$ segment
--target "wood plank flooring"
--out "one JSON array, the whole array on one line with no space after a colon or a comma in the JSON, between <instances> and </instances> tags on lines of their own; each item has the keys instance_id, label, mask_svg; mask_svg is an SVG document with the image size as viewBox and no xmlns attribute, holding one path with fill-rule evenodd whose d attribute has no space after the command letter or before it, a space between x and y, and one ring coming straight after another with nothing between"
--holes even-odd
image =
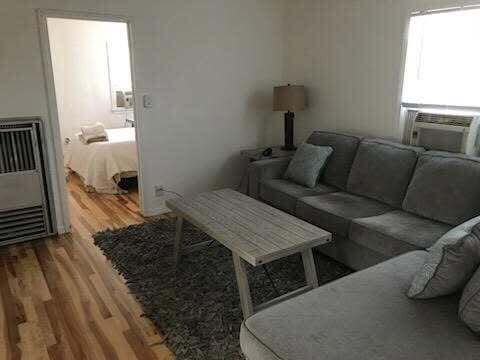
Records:
<instances>
[{"instance_id":1,"label":"wood plank flooring","mask_svg":"<svg viewBox=\"0 0 480 360\"><path fill-rule=\"evenodd\" d=\"M72 226L72 234L0 248L0 359L174 359L173 355L165 345L162 337L148 319L142 317L140 305L129 292L122 278L94 244L91 235L101 229L121 227L145 221L139 212L137 192L124 195L102 195L84 192L78 178L72 176L68 185Z\"/></svg>"}]
</instances>

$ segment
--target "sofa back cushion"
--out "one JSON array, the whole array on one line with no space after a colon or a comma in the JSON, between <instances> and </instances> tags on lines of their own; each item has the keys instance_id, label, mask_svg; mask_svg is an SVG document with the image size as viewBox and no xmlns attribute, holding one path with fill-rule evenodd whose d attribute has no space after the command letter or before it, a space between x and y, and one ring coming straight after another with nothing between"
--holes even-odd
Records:
<instances>
[{"instance_id":1,"label":"sofa back cushion","mask_svg":"<svg viewBox=\"0 0 480 360\"><path fill-rule=\"evenodd\" d=\"M348 177L358 146L362 138L359 136L336 132L317 131L312 134L307 141L308 143L319 146L330 146L333 150L325 169L321 181L329 185L334 186L345 191Z\"/></svg>"},{"instance_id":2,"label":"sofa back cushion","mask_svg":"<svg viewBox=\"0 0 480 360\"><path fill-rule=\"evenodd\" d=\"M403 209L415 214L452 225L458 225L480 214L480 159L454 154L429 151L420 156L414 174L403 203Z\"/></svg>"},{"instance_id":3,"label":"sofa back cushion","mask_svg":"<svg viewBox=\"0 0 480 360\"><path fill-rule=\"evenodd\" d=\"M382 202L394 207L401 207L402 202L416 164L419 153L424 151L424 149L400 144L377 139L365 139L360 144L350 174L347 185L347 190L352 193L374 199Z\"/></svg>"}]
</instances>

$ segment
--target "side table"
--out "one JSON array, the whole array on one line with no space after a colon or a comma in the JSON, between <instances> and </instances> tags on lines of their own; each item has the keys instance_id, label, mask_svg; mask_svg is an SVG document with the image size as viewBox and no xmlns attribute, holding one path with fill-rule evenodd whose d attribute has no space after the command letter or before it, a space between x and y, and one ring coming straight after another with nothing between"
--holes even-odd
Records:
<instances>
[{"instance_id":1,"label":"side table","mask_svg":"<svg viewBox=\"0 0 480 360\"><path fill-rule=\"evenodd\" d=\"M264 148L241 150L240 154L242 158L247 160L250 163L255 161L271 159L278 158L290 157L294 155L295 150L291 151L282 150L281 146L272 147L272 154L269 156L263 156L263 152L268 148ZM241 180L238 191L248 195L249 191L248 174L248 166Z\"/></svg>"},{"instance_id":2,"label":"side table","mask_svg":"<svg viewBox=\"0 0 480 360\"><path fill-rule=\"evenodd\" d=\"M243 150L240 153L242 157L248 159L250 162L262 160L276 158L280 158L293 156L295 152L294 150L292 151L282 150L281 146L272 147L272 154L269 156L263 156L263 152L268 148L263 148Z\"/></svg>"}]
</instances>

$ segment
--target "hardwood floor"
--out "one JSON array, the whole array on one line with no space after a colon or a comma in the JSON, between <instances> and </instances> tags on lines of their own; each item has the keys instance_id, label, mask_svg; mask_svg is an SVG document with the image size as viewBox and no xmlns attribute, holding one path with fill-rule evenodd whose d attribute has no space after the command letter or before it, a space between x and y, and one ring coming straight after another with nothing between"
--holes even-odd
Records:
<instances>
[{"instance_id":1,"label":"hardwood floor","mask_svg":"<svg viewBox=\"0 0 480 360\"><path fill-rule=\"evenodd\" d=\"M165 345L161 336L150 321L141 316L141 308L124 284L123 280L93 243L91 235L101 229L121 227L144 221L138 209L138 194L116 195L101 195L83 192L78 178L73 177L68 185L73 233L63 236L0 248L0 351L0 359L174 359L173 355Z\"/></svg>"}]
</instances>

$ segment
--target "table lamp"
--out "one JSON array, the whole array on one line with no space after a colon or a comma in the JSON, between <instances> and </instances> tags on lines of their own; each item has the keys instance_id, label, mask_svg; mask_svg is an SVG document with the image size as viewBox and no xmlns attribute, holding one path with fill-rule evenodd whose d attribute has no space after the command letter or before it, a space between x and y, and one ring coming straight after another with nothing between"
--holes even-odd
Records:
<instances>
[{"instance_id":1,"label":"table lamp","mask_svg":"<svg viewBox=\"0 0 480 360\"><path fill-rule=\"evenodd\" d=\"M279 86L274 88L273 111L286 111L284 115L285 129L285 143L281 150L291 151L296 150L296 148L293 143L294 121L295 116L294 111L304 110L306 107L306 99L304 86L298 85L292 85L288 84L287 86Z\"/></svg>"}]
</instances>

